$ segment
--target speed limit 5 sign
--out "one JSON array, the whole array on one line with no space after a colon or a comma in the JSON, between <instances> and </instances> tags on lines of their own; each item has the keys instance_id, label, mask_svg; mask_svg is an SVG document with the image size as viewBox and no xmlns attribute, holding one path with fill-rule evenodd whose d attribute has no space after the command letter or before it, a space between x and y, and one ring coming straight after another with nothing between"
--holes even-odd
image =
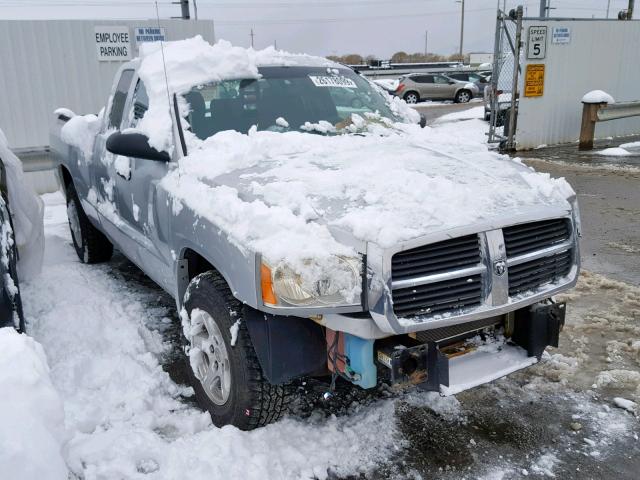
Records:
<instances>
[{"instance_id":1,"label":"speed limit 5 sign","mask_svg":"<svg viewBox=\"0 0 640 480\"><path fill-rule=\"evenodd\" d=\"M528 31L527 54L527 59L544 59L546 55L547 31L547 26L529 26Z\"/></svg>"}]
</instances>

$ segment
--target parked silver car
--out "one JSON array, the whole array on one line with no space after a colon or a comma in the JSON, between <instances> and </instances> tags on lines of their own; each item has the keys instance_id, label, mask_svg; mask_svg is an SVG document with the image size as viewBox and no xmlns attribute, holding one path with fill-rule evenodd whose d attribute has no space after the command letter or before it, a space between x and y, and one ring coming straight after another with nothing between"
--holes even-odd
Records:
<instances>
[{"instance_id":1,"label":"parked silver car","mask_svg":"<svg viewBox=\"0 0 640 480\"><path fill-rule=\"evenodd\" d=\"M453 72L446 75L447 77L457 81L464 82L468 82L476 84L479 88L480 92L484 92L489 82L486 77L475 72Z\"/></svg>"},{"instance_id":2,"label":"parked silver car","mask_svg":"<svg viewBox=\"0 0 640 480\"><path fill-rule=\"evenodd\" d=\"M394 94L404 99L407 103L414 104L426 99L435 100L452 100L458 103L467 103L475 96L479 95L480 91L477 85L473 83L458 81L441 74L411 74L406 76L401 77L397 88Z\"/></svg>"}]
</instances>

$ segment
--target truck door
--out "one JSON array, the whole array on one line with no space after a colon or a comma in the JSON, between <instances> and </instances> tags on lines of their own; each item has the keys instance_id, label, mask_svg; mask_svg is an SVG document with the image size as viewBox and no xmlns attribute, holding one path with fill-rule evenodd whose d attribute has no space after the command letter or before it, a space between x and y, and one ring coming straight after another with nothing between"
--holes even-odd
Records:
<instances>
[{"instance_id":1,"label":"truck door","mask_svg":"<svg viewBox=\"0 0 640 480\"><path fill-rule=\"evenodd\" d=\"M89 202L93 204L100 215L100 221L107 234L118 243L119 237L119 232L116 226L119 222L115 201L115 186L114 155L106 151L105 146L107 138L116 130L120 128L122 121L125 106L134 73L134 69L123 69L117 79L107 109L100 132L96 135L93 154L94 160L91 164L91 190L88 197Z\"/></svg>"},{"instance_id":2,"label":"truck door","mask_svg":"<svg viewBox=\"0 0 640 480\"><path fill-rule=\"evenodd\" d=\"M158 189L158 183L167 174L169 166L168 162L130 157L117 156L114 161L116 205L125 235L136 244L129 244L129 249L134 251L127 255L138 264L144 266L145 270L154 280L162 285L172 277L167 277L172 271L170 267L173 263L172 254L168 246L168 229L171 218L171 212L164 191ZM122 129L135 128L148 109L148 96L142 80L137 80L131 99L126 106L124 117L122 123ZM159 196L163 197L160 201Z\"/></svg>"}]
</instances>

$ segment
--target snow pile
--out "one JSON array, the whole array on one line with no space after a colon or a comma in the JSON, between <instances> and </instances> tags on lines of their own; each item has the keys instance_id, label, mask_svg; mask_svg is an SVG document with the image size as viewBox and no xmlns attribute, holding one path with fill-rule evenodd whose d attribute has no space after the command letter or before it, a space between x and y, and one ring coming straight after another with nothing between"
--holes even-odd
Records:
<instances>
[{"instance_id":1,"label":"snow pile","mask_svg":"<svg viewBox=\"0 0 640 480\"><path fill-rule=\"evenodd\" d=\"M612 148L608 148L594 152L594 154L606 156L624 156L631 155L631 153L627 150L621 147L610 147Z\"/></svg>"},{"instance_id":2,"label":"snow pile","mask_svg":"<svg viewBox=\"0 0 640 480\"><path fill-rule=\"evenodd\" d=\"M596 378L595 384L599 387L605 387L609 386L615 388L635 387L640 386L640 372L635 370L617 369L601 371Z\"/></svg>"},{"instance_id":3,"label":"snow pile","mask_svg":"<svg viewBox=\"0 0 640 480\"><path fill-rule=\"evenodd\" d=\"M567 356L560 353L548 354L550 353L545 352L542 362L538 371L546 378L551 381L566 384L569 382L569 378L576 372L579 365L579 360L576 358Z\"/></svg>"},{"instance_id":4,"label":"snow pile","mask_svg":"<svg viewBox=\"0 0 640 480\"><path fill-rule=\"evenodd\" d=\"M582 97L581 102L584 103L605 103L612 104L616 102L613 97L607 93L601 90L594 90L587 93Z\"/></svg>"},{"instance_id":5,"label":"snow pile","mask_svg":"<svg viewBox=\"0 0 640 480\"><path fill-rule=\"evenodd\" d=\"M25 280L32 278L40 272L44 251L44 241L43 218L44 206L42 201L26 182L21 161L17 158L9 148L4 133L0 129L0 158L4 165L8 192L8 201L13 223L14 238L18 252L18 261L17 266L20 279ZM3 252L6 251L6 245L3 245Z\"/></svg>"},{"instance_id":6,"label":"snow pile","mask_svg":"<svg viewBox=\"0 0 640 480\"><path fill-rule=\"evenodd\" d=\"M61 446L64 439L64 413L61 399L52 384L46 359L41 345L28 336L18 333L11 328L1 328L0 333L0 464L3 478L25 480L30 479L67 480L67 469L61 453Z\"/></svg>"},{"instance_id":7,"label":"snow pile","mask_svg":"<svg viewBox=\"0 0 640 480\"><path fill-rule=\"evenodd\" d=\"M372 80L372 82L380 86L384 89L390 91L395 91L397 88L399 83L399 79L397 78L393 78L395 79L378 79Z\"/></svg>"},{"instance_id":8,"label":"snow pile","mask_svg":"<svg viewBox=\"0 0 640 480\"><path fill-rule=\"evenodd\" d=\"M91 158L96 134L98 133L101 126L103 110L99 115L90 114L86 115L75 115L62 126L60 134L62 141L79 149L83 156L85 161L89 161Z\"/></svg>"},{"instance_id":9,"label":"snow pile","mask_svg":"<svg viewBox=\"0 0 640 480\"><path fill-rule=\"evenodd\" d=\"M625 143L620 145L619 147L621 148L628 149L640 149L640 141L636 141L636 142Z\"/></svg>"},{"instance_id":10,"label":"snow pile","mask_svg":"<svg viewBox=\"0 0 640 480\"><path fill-rule=\"evenodd\" d=\"M484 106L479 106L468 109L460 111L447 114L440 117L433 122L434 125L455 121L477 119L482 119L484 116Z\"/></svg>"},{"instance_id":11,"label":"snow pile","mask_svg":"<svg viewBox=\"0 0 640 480\"><path fill-rule=\"evenodd\" d=\"M553 470L555 466L559 463L559 460L555 454L551 453L547 453L539 457L531 466L529 470L536 474L554 478L555 474Z\"/></svg>"},{"instance_id":12,"label":"snow pile","mask_svg":"<svg viewBox=\"0 0 640 480\"><path fill-rule=\"evenodd\" d=\"M637 403L630 400L619 397L615 397L613 400L614 404L618 407L631 412L635 412L637 407Z\"/></svg>"}]
</instances>

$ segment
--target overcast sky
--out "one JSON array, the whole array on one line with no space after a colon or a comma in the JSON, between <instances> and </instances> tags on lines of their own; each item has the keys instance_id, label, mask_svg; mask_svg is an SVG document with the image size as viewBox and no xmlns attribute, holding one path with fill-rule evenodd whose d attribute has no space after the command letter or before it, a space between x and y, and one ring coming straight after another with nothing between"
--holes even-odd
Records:
<instances>
[{"instance_id":1,"label":"overcast sky","mask_svg":"<svg viewBox=\"0 0 640 480\"><path fill-rule=\"evenodd\" d=\"M225 38L235 44L246 46L250 44L250 30L255 31L254 44L258 49L277 42L277 47L290 51L324 55L354 53L372 54L380 58L387 58L395 51L424 52L425 31L428 30L428 52L447 54L456 52L459 46L461 4L453 0L196 0L199 19L214 19L217 38ZM0 0L0 19L155 18L155 8L153 0ZM466 0L464 52L492 51L497 0ZM605 18L608 0L551 0L551 17ZM158 8L161 19L180 15L180 6L171 4L171 0L158 0ZM507 10L521 3L529 16L538 16L539 0L506 1ZM610 18L617 18L617 12L627 6L627 0L610 0ZM640 16L640 5L638 11L634 17Z\"/></svg>"}]
</instances>

